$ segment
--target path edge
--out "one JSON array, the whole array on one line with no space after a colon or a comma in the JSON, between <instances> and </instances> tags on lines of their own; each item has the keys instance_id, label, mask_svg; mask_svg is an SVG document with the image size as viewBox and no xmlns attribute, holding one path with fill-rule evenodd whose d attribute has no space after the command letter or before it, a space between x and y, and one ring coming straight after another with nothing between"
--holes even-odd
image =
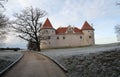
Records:
<instances>
[{"instance_id":1,"label":"path edge","mask_svg":"<svg viewBox=\"0 0 120 77\"><path fill-rule=\"evenodd\" d=\"M11 64L4 69L0 72L0 76L4 74L6 72L17 63L23 58L24 54L23 52L22 55Z\"/></svg>"},{"instance_id":2,"label":"path edge","mask_svg":"<svg viewBox=\"0 0 120 77\"><path fill-rule=\"evenodd\" d=\"M50 59L51 60L61 68L64 72L68 73L68 70L61 64L56 60L50 56L44 54L40 52L37 52L40 54Z\"/></svg>"}]
</instances>

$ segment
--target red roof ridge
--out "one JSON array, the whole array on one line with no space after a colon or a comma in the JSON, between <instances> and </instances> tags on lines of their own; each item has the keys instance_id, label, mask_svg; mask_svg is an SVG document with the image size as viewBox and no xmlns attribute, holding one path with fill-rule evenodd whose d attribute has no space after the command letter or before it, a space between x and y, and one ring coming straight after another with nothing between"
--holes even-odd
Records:
<instances>
[{"instance_id":1,"label":"red roof ridge","mask_svg":"<svg viewBox=\"0 0 120 77\"><path fill-rule=\"evenodd\" d=\"M64 34L66 32L67 28L68 27L60 27L56 30L56 34Z\"/></svg>"},{"instance_id":2,"label":"red roof ridge","mask_svg":"<svg viewBox=\"0 0 120 77\"><path fill-rule=\"evenodd\" d=\"M75 27L73 28L75 33L78 33L83 34L82 30L77 27Z\"/></svg>"},{"instance_id":3,"label":"red roof ridge","mask_svg":"<svg viewBox=\"0 0 120 77\"><path fill-rule=\"evenodd\" d=\"M81 30L94 30L92 26L86 21L85 22L83 25Z\"/></svg>"},{"instance_id":4,"label":"red roof ridge","mask_svg":"<svg viewBox=\"0 0 120 77\"><path fill-rule=\"evenodd\" d=\"M43 28L53 28L53 27L49 19L47 18L42 27Z\"/></svg>"},{"instance_id":5,"label":"red roof ridge","mask_svg":"<svg viewBox=\"0 0 120 77\"><path fill-rule=\"evenodd\" d=\"M56 30L56 34L65 34L66 30L67 32L68 27L60 27ZM82 30L76 27L72 27L74 32L77 33L83 34Z\"/></svg>"}]
</instances>

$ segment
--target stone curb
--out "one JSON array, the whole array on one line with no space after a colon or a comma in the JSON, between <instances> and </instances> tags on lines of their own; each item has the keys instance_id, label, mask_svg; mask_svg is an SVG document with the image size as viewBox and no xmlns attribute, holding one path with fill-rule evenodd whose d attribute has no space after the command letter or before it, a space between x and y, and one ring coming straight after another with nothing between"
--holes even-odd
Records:
<instances>
[{"instance_id":1,"label":"stone curb","mask_svg":"<svg viewBox=\"0 0 120 77\"><path fill-rule=\"evenodd\" d=\"M5 69L0 72L0 76L6 72L8 70L19 61L21 60L24 55L23 53L20 57L11 64L5 68Z\"/></svg>"},{"instance_id":2,"label":"stone curb","mask_svg":"<svg viewBox=\"0 0 120 77\"><path fill-rule=\"evenodd\" d=\"M41 54L46 57L50 59L51 60L60 67L63 71L67 73L69 71L67 69L56 60L49 56L39 52L37 53Z\"/></svg>"}]
</instances>

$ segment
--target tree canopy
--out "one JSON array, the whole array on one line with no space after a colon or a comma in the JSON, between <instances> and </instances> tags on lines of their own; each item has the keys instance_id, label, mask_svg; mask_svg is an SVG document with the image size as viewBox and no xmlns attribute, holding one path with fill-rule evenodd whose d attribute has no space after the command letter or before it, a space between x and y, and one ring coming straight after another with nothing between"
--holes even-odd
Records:
<instances>
[{"instance_id":1,"label":"tree canopy","mask_svg":"<svg viewBox=\"0 0 120 77\"><path fill-rule=\"evenodd\" d=\"M21 13L16 13L14 14L15 20L13 22L13 26L12 26L15 30L18 34L19 32L19 37L29 42L34 42L36 45L36 50L39 51L40 51L40 45L41 35L39 33L42 23L41 24L40 19L46 15L47 14L46 11L36 8L30 7L28 8L27 8L21 11Z\"/></svg>"}]
</instances>

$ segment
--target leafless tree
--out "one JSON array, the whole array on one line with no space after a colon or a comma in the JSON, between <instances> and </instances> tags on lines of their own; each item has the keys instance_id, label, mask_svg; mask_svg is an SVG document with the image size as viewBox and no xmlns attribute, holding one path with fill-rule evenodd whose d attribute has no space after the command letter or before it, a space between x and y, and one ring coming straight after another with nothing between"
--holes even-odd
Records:
<instances>
[{"instance_id":1,"label":"leafless tree","mask_svg":"<svg viewBox=\"0 0 120 77\"><path fill-rule=\"evenodd\" d=\"M40 48L41 35L39 33L42 23L41 24L40 19L46 15L46 12L37 8L29 7L31 8L27 8L21 11L21 13L16 13L14 14L15 20L13 23L12 27L14 28L17 33L19 33L19 37L29 42L33 42L36 44L36 50L38 51L42 50ZM32 38L32 41L31 40Z\"/></svg>"},{"instance_id":2,"label":"leafless tree","mask_svg":"<svg viewBox=\"0 0 120 77\"><path fill-rule=\"evenodd\" d=\"M117 6L120 5L120 2L118 0L116 3Z\"/></svg>"},{"instance_id":3,"label":"leafless tree","mask_svg":"<svg viewBox=\"0 0 120 77\"><path fill-rule=\"evenodd\" d=\"M115 28L115 32L117 36L117 40L120 41L120 25L116 25ZM120 6L120 2L116 2L116 5L119 6Z\"/></svg>"},{"instance_id":4,"label":"leafless tree","mask_svg":"<svg viewBox=\"0 0 120 77\"><path fill-rule=\"evenodd\" d=\"M120 41L120 25L116 25L115 28L115 32L117 36L117 40Z\"/></svg>"},{"instance_id":5,"label":"leafless tree","mask_svg":"<svg viewBox=\"0 0 120 77\"><path fill-rule=\"evenodd\" d=\"M6 35L5 37L6 33L7 35L7 30L9 22L9 18L7 18L4 14L0 13L0 41L2 44L3 40L5 40Z\"/></svg>"},{"instance_id":6,"label":"leafless tree","mask_svg":"<svg viewBox=\"0 0 120 77\"><path fill-rule=\"evenodd\" d=\"M4 3L8 2L8 0L0 0L0 9L3 9L3 12L5 10Z\"/></svg>"},{"instance_id":7,"label":"leafless tree","mask_svg":"<svg viewBox=\"0 0 120 77\"><path fill-rule=\"evenodd\" d=\"M6 1L8 0L0 0L0 45L1 43L0 47L1 46L6 37L5 35L7 34L7 30L6 32L7 27L6 27L8 24L9 19L2 13L5 11L4 3L8 2Z\"/></svg>"}]
</instances>

